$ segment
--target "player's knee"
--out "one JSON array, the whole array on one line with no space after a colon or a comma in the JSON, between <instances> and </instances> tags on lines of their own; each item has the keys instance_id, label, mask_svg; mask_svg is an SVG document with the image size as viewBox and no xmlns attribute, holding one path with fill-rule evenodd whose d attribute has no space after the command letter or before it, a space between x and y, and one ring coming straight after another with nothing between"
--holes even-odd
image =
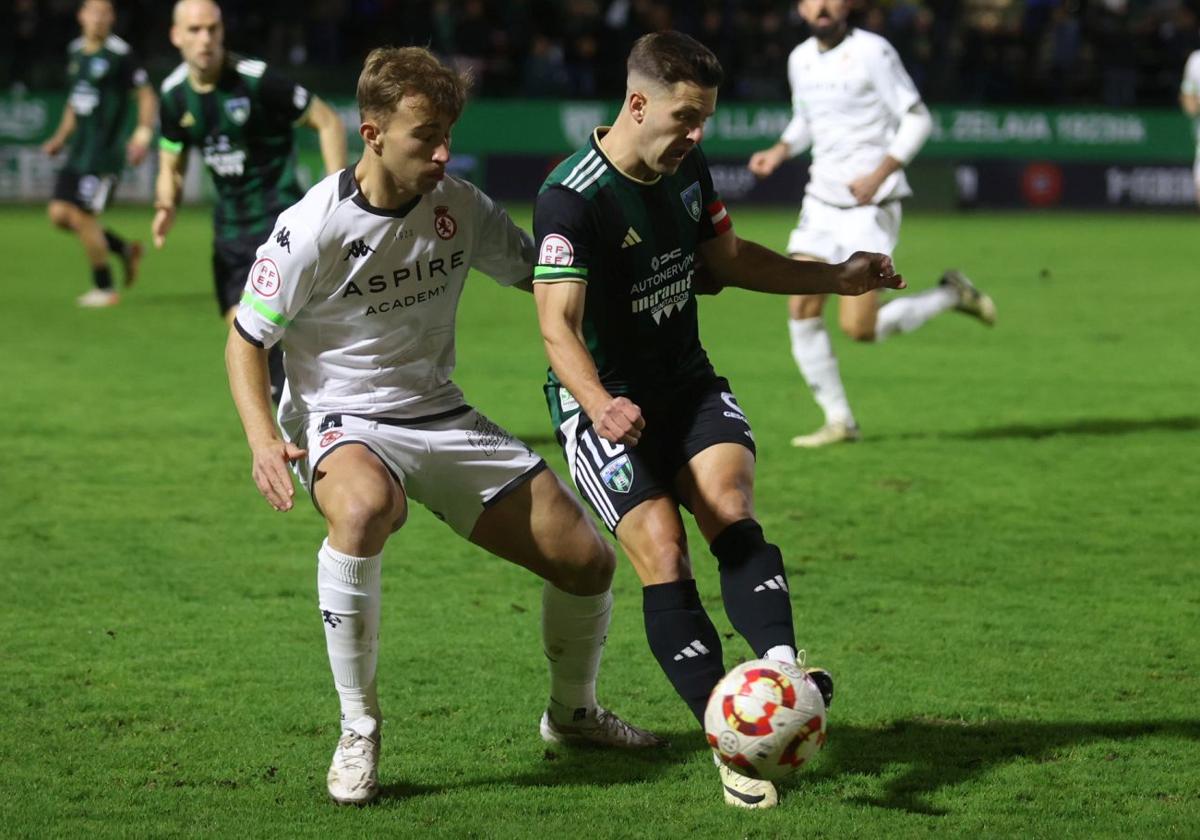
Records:
<instances>
[{"instance_id":1,"label":"player's knee","mask_svg":"<svg viewBox=\"0 0 1200 840\"><path fill-rule=\"evenodd\" d=\"M570 557L558 561L553 582L559 589L576 594L596 594L609 590L616 567L616 558L614 550L586 520L582 520L580 530L585 532L576 539L571 541L574 547Z\"/></svg>"},{"instance_id":2,"label":"player's knee","mask_svg":"<svg viewBox=\"0 0 1200 840\"><path fill-rule=\"evenodd\" d=\"M397 506L389 493L379 492L345 492L337 494L336 498L324 504L324 512L334 530L360 537L384 538L402 526L407 515L402 505L398 511Z\"/></svg>"},{"instance_id":3,"label":"player's knee","mask_svg":"<svg viewBox=\"0 0 1200 840\"><path fill-rule=\"evenodd\" d=\"M73 230L73 222L71 208L66 204L59 202L53 202L48 205L47 213L50 223L58 228L65 230Z\"/></svg>"}]
</instances>

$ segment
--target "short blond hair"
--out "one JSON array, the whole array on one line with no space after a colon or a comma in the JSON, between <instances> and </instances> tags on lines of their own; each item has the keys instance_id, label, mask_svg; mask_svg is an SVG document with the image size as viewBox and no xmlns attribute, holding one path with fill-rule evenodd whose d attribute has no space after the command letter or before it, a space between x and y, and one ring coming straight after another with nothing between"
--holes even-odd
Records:
<instances>
[{"instance_id":1,"label":"short blond hair","mask_svg":"<svg viewBox=\"0 0 1200 840\"><path fill-rule=\"evenodd\" d=\"M420 95L425 97L436 112L456 120L461 114L470 84L469 77L446 66L429 50L418 47L382 47L372 50L366 57L357 85L357 100L361 119L372 118L385 124L406 96Z\"/></svg>"}]
</instances>

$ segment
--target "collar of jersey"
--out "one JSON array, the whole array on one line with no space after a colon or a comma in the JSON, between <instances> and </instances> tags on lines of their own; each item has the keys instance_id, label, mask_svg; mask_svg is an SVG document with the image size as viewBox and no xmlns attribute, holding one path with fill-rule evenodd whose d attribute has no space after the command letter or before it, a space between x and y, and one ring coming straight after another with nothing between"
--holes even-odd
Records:
<instances>
[{"instance_id":1,"label":"collar of jersey","mask_svg":"<svg viewBox=\"0 0 1200 840\"><path fill-rule=\"evenodd\" d=\"M369 203L363 195L354 176L354 167L350 166L343 170L339 186L339 192L343 200L347 193L351 193L351 199L356 206L365 211L375 215L394 218L404 218L414 209L423 197L419 195L397 208L391 209L377 207Z\"/></svg>"},{"instance_id":2,"label":"collar of jersey","mask_svg":"<svg viewBox=\"0 0 1200 840\"><path fill-rule=\"evenodd\" d=\"M652 180L642 180L626 172L615 164L607 155L600 144L600 139L602 135L610 130L612 126L600 126L594 129L591 140L594 149L612 169L616 173L635 184L641 186L651 186L659 182L662 178L662 174L656 174Z\"/></svg>"}]
</instances>

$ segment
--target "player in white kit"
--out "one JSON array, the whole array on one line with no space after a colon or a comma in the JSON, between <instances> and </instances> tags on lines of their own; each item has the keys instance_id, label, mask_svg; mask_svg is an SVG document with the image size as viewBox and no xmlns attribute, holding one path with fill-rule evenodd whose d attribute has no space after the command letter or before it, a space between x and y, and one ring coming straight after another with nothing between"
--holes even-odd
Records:
<instances>
[{"instance_id":1,"label":"player in white kit","mask_svg":"<svg viewBox=\"0 0 1200 840\"><path fill-rule=\"evenodd\" d=\"M1197 148L1194 166L1194 179L1197 203L1200 204L1200 49L1191 53L1185 65L1180 93L1180 104L1185 114L1192 120L1197 143Z\"/></svg>"},{"instance_id":2,"label":"player in white kit","mask_svg":"<svg viewBox=\"0 0 1200 840\"><path fill-rule=\"evenodd\" d=\"M789 237L787 251L794 259L840 262L856 249L893 254L899 235L902 199L912 194L902 167L914 158L932 131L931 117L893 47L878 35L848 26L849 0L800 0L799 11L813 34L789 55L788 68L794 114L777 144L750 157L749 169L760 178L770 175L786 160L812 147L812 165L798 224ZM789 297L789 327L793 356L825 416L825 423L816 433L794 437L793 446L810 447L860 439L859 429L849 405L823 317L824 296ZM880 307L878 291L839 301L841 329L858 341L876 341L914 330L939 313L957 308L991 325L996 317L994 303L958 271L946 271L936 288L897 298Z\"/></svg>"},{"instance_id":3,"label":"player in white kit","mask_svg":"<svg viewBox=\"0 0 1200 840\"><path fill-rule=\"evenodd\" d=\"M420 502L464 538L543 577L543 639L550 670L550 701L539 728L547 741L583 741L621 747L655 747L661 739L627 724L596 703L595 683L610 614L614 554L571 493L534 452L468 404L453 381L455 312L467 273L473 266L501 284L530 287L534 253L531 239L475 186L445 174L452 126L462 109L465 82L422 48L385 48L369 54L357 88L365 150L358 164L326 178L279 216L269 240L260 247L227 343L226 358L232 392L252 451L253 475L259 490L278 511L292 508L293 490L287 465L292 464L329 526L318 556L318 593L330 661L341 704L342 730L327 779L330 795L340 803L362 804L376 797L381 713L376 691L381 555L386 539L406 521L410 498ZM283 437L272 419L267 376L267 349L282 342L287 383L277 414Z\"/></svg>"}]
</instances>

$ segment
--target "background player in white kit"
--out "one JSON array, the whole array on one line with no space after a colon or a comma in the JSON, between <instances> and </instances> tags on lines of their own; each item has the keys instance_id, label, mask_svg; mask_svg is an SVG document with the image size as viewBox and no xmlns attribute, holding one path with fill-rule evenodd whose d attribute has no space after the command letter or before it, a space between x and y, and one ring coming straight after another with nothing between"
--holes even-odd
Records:
<instances>
[{"instance_id":1,"label":"background player in white kit","mask_svg":"<svg viewBox=\"0 0 1200 840\"><path fill-rule=\"evenodd\" d=\"M451 129L463 106L465 82L422 48L384 48L369 54L357 87L365 150L358 165L326 178L280 215L270 239L260 249L226 346L230 385L252 451L254 481L277 510L291 509L293 490L287 466L292 462L329 527L318 555L318 591L331 666L341 703L342 731L327 779L330 795L339 803L365 803L376 796L380 715L375 676L380 605L380 558L385 541L406 521L410 497L422 503L463 537L544 577L543 636L550 664L551 700L539 727L547 741L579 740L620 747L656 746L662 740L625 723L596 703L595 682L610 613L614 555L571 494L536 454L468 405L453 382L455 309L468 271L473 266L503 285L527 284L532 274L533 242L474 186L445 174ZM281 439L271 416L266 349L282 340L287 381L278 417L287 439Z\"/></svg>"},{"instance_id":2,"label":"background player in white kit","mask_svg":"<svg viewBox=\"0 0 1200 840\"><path fill-rule=\"evenodd\" d=\"M1197 203L1200 204L1200 49L1191 53L1185 65L1180 93L1180 104L1185 114L1192 119L1197 143L1197 149L1194 167L1194 179Z\"/></svg>"},{"instance_id":3,"label":"background player in white kit","mask_svg":"<svg viewBox=\"0 0 1200 840\"><path fill-rule=\"evenodd\" d=\"M787 252L795 259L840 262L857 249L892 254L897 243L901 219L900 200L912 194L902 168L914 158L932 131L931 117L894 49L878 35L848 26L849 0L800 0L799 9L813 35L793 50L787 64L795 113L778 143L751 156L749 169L761 178L770 175L786 160L811 146L813 160L798 225L789 237ZM825 415L825 424L813 434L794 437L793 446L811 447L859 439L860 433L849 404L822 315L825 296L789 297L789 326L793 356ZM878 291L840 300L840 325L847 335L858 341L880 341L896 333L911 332L939 313L956 308L990 324L995 320L995 305L958 271L947 271L936 288L895 299L880 307Z\"/></svg>"}]
</instances>

